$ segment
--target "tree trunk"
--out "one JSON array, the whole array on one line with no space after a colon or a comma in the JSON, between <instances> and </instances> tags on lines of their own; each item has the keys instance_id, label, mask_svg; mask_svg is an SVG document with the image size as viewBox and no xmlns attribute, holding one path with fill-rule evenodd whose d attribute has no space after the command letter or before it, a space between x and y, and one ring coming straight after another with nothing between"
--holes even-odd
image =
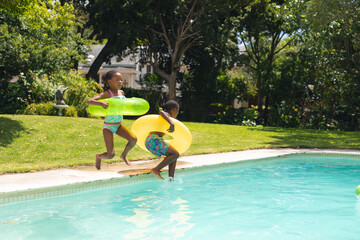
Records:
<instances>
[{"instance_id":1,"label":"tree trunk","mask_svg":"<svg viewBox=\"0 0 360 240\"><path fill-rule=\"evenodd\" d=\"M172 72L168 81L169 89L169 100L176 100L176 84L177 72L175 71L176 72Z\"/></svg>"},{"instance_id":2,"label":"tree trunk","mask_svg":"<svg viewBox=\"0 0 360 240\"><path fill-rule=\"evenodd\" d=\"M86 75L87 78L91 78L95 80L97 80L97 74L101 66L109 55L110 55L115 42L113 39L109 39L96 58L90 68L87 74Z\"/></svg>"},{"instance_id":3,"label":"tree trunk","mask_svg":"<svg viewBox=\"0 0 360 240\"><path fill-rule=\"evenodd\" d=\"M78 60L74 60L73 63L73 69L77 71L79 66L79 61Z\"/></svg>"},{"instance_id":4,"label":"tree trunk","mask_svg":"<svg viewBox=\"0 0 360 240\"><path fill-rule=\"evenodd\" d=\"M259 90L258 91L258 97L257 101L258 107L258 111L260 114L260 115L262 114L263 106L263 99L264 97L262 87L263 82L262 80L262 76L258 73L256 73L257 77L256 85Z\"/></svg>"},{"instance_id":5,"label":"tree trunk","mask_svg":"<svg viewBox=\"0 0 360 240\"><path fill-rule=\"evenodd\" d=\"M167 81L168 85L168 96L169 100L176 100L176 85L177 71L175 70L172 71L171 74L168 74L164 72L164 71L160 69L157 63L152 63L154 70L154 72Z\"/></svg>"},{"instance_id":6,"label":"tree trunk","mask_svg":"<svg viewBox=\"0 0 360 240\"><path fill-rule=\"evenodd\" d=\"M258 95L258 112L261 113L262 113L263 107L263 97L262 93L259 92Z\"/></svg>"},{"instance_id":7,"label":"tree trunk","mask_svg":"<svg viewBox=\"0 0 360 240\"><path fill-rule=\"evenodd\" d=\"M265 103L264 118L264 125L267 125L268 123L268 113L269 101L269 97L267 94L265 97Z\"/></svg>"}]
</instances>

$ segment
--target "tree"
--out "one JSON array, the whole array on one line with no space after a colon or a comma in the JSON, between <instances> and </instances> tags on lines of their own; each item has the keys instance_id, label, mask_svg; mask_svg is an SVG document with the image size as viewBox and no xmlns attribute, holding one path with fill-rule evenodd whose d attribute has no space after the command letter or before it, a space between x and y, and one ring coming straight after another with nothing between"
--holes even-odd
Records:
<instances>
[{"instance_id":1,"label":"tree","mask_svg":"<svg viewBox=\"0 0 360 240\"><path fill-rule=\"evenodd\" d=\"M74 8L75 21L77 24L76 29L76 33L79 34L82 39L86 39L93 44L97 44L97 41L94 40L96 33L93 29L89 21L89 15L88 11L91 6L92 6L93 2L94 1L82 0L59 0L59 1L62 7L66 4L71 4ZM73 68L78 71L79 62L78 60L74 59L73 62ZM83 49L82 43L80 42L78 46L79 51ZM86 53L88 52L84 52L84 56Z\"/></svg>"},{"instance_id":2,"label":"tree","mask_svg":"<svg viewBox=\"0 0 360 240\"><path fill-rule=\"evenodd\" d=\"M228 0L224 1L214 0L207 0L165 1L154 0L151 5L155 12L150 18L147 30L147 39L144 57L147 63L151 64L154 68L155 72L168 81L169 89L169 99L175 99L176 95L176 80L186 52L197 47L203 47L212 40L219 39L219 35L217 31L228 34L232 29L228 28L230 20L239 4L240 5L247 4L248 1L242 1Z\"/></svg>"},{"instance_id":3,"label":"tree","mask_svg":"<svg viewBox=\"0 0 360 240\"><path fill-rule=\"evenodd\" d=\"M223 20L221 13L226 13L233 10L233 4L238 1L208 1L204 0L168 1L151 0L147 1L134 0L130 1L113 1L97 0L91 2L90 15L90 21L97 35L97 40L106 39L106 44L90 68L88 76L95 78L98 70L103 62L109 61L111 57L116 56L120 58L130 49L139 49L142 58L140 62L143 64L150 64L153 66L155 73L167 81L169 88L169 98L174 99L176 95L176 82L179 70L186 52L193 47L200 44L209 33L213 36L215 36L214 32L219 30L218 24L222 24ZM205 24L212 21L215 25ZM222 18L217 22L216 18Z\"/></svg>"},{"instance_id":4,"label":"tree","mask_svg":"<svg viewBox=\"0 0 360 240\"><path fill-rule=\"evenodd\" d=\"M35 0L2 0L0 3L0 12L6 11L7 12L16 13L20 13L26 10L27 7L31 4L37 1Z\"/></svg>"},{"instance_id":5,"label":"tree","mask_svg":"<svg viewBox=\"0 0 360 240\"><path fill-rule=\"evenodd\" d=\"M233 79L224 78L229 82L224 81L223 74L233 67L235 63L239 61L240 53L237 43L237 34L234 30L237 23L234 21L238 16L240 8L248 3L244 1L210 1L208 6L204 10L204 17L200 19L198 29L200 29L202 38L200 43L195 47L189 49L186 53L183 62L187 69L187 74L182 78L180 87L183 105L183 111L186 118L197 121L211 121L211 116L215 110L213 106L221 104L225 106L233 104L234 98L242 94L237 91L237 84L232 85L229 81L235 80ZM233 91L237 93L232 94L228 94ZM235 89L230 89L230 84Z\"/></svg>"},{"instance_id":6,"label":"tree","mask_svg":"<svg viewBox=\"0 0 360 240\"><path fill-rule=\"evenodd\" d=\"M307 10L307 14L306 14L308 22L307 34L312 36L317 39L322 46L323 44L326 55L333 60L329 59L330 62L335 68L340 69L350 75L360 77L360 71L358 67L360 63L360 5L359 1L345 0L340 1L336 0L330 0L326 1L322 0L312 0Z\"/></svg>"},{"instance_id":7,"label":"tree","mask_svg":"<svg viewBox=\"0 0 360 240\"><path fill-rule=\"evenodd\" d=\"M69 70L73 65L73 60L85 60L85 53L89 48L89 42L83 39L76 32L76 28L79 24L75 22L74 8L69 3L62 6L58 3L36 1L28 5L20 11L9 9L3 9L0 14L0 113L4 107L16 110L14 101L10 101L10 94L17 102L20 97L15 95L19 92L25 96L29 95L32 90L32 73L40 72L50 76L62 70ZM20 76L20 79L16 85L9 89L9 81L13 76ZM23 103L16 106L22 107Z\"/></svg>"},{"instance_id":8,"label":"tree","mask_svg":"<svg viewBox=\"0 0 360 240\"><path fill-rule=\"evenodd\" d=\"M254 76L258 90L258 109L261 113L263 109L263 100L265 96L265 113L264 117L266 122L267 116L267 111L269 103L268 93L270 89L270 82L273 76L274 61L277 54L290 44L292 35L300 28L300 24L301 14L305 5L302 1L284 0L286 1L260 0L254 0L250 5L243 9L243 15L240 15L238 28L240 43L245 46L247 55L249 58L248 66L253 70Z\"/></svg>"},{"instance_id":9,"label":"tree","mask_svg":"<svg viewBox=\"0 0 360 240\"><path fill-rule=\"evenodd\" d=\"M326 110L324 114L329 121L336 120L343 129L347 129L356 130L360 129L360 101L359 97L360 89L359 83L360 79L360 72L359 68L360 62L360 5L359 1L345 0L341 1L329 0L331 1L316 0L312 0L306 12L307 27L301 39L307 47L311 49L316 58L317 76L314 80L315 89L319 92L321 102Z\"/></svg>"},{"instance_id":10,"label":"tree","mask_svg":"<svg viewBox=\"0 0 360 240\"><path fill-rule=\"evenodd\" d=\"M151 11L149 7L149 1L135 0L93 0L89 2L87 9L89 16L89 25L91 25L93 29L93 35L95 35L96 39L100 41L106 41L105 45L90 67L87 77L95 79L97 78L97 73L103 63L110 61L111 57L116 56L120 58L128 52L126 51L135 47L139 39L143 39L145 27L147 22L145 18L146 12Z\"/></svg>"},{"instance_id":11,"label":"tree","mask_svg":"<svg viewBox=\"0 0 360 240\"><path fill-rule=\"evenodd\" d=\"M156 0L152 2L152 7L155 11L150 19L150 23L146 30L147 38L147 45L145 54L146 62L152 65L156 73L167 81L169 88L169 99L176 99L176 80L182 61L184 55L188 49L198 44L202 37L200 34L200 30L195 27L199 24L199 20L203 15L206 1L199 0L175 1L162 1ZM168 62L168 66L164 65Z\"/></svg>"},{"instance_id":12,"label":"tree","mask_svg":"<svg viewBox=\"0 0 360 240\"><path fill-rule=\"evenodd\" d=\"M304 127L352 130L360 130L360 100L359 96L360 90L359 83L360 79L359 74L360 55L359 36L359 2L349 0L341 1L331 0L327 1L317 0L311 0L308 5L302 25L302 30L295 39L294 47L283 56L277 64L277 79L271 91L273 116L280 115L281 121L275 122L278 124L282 122L286 126L292 126L299 124ZM297 119L297 124L292 120Z\"/></svg>"},{"instance_id":13,"label":"tree","mask_svg":"<svg viewBox=\"0 0 360 240\"><path fill-rule=\"evenodd\" d=\"M0 83L3 88L6 88L7 83L11 76L15 76L26 72L30 69L33 71L41 70L47 73L52 73L62 69L67 69L71 67L73 58L79 60L85 59L84 53L88 48L88 42L82 40L78 34L74 31L76 26L73 7L67 4L61 7L59 3L52 4L48 3L35 3L29 5L28 8L21 13L16 13L5 11L1 11L0 34L1 38L0 47ZM83 47L78 48L80 42Z\"/></svg>"}]
</instances>

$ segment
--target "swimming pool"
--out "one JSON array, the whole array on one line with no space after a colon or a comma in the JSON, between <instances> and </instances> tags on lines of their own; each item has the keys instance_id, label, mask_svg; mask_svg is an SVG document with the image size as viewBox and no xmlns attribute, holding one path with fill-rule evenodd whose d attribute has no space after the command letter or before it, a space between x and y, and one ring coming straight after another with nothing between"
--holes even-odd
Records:
<instances>
[{"instance_id":1,"label":"swimming pool","mask_svg":"<svg viewBox=\"0 0 360 240\"><path fill-rule=\"evenodd\" d=\"M315 154L298 154L286 156L219 165L215 167L203 167L195 169L178 171L176 182L160 181L151 176L142 176L130 178L126 184L108 186L104 184L100 188L63 195L4 204L0 205L0 239L358 239L360 232L360 203L355 196L355 187L360 184L360 157L351 155Z\"/></svg>"}]
</instances>

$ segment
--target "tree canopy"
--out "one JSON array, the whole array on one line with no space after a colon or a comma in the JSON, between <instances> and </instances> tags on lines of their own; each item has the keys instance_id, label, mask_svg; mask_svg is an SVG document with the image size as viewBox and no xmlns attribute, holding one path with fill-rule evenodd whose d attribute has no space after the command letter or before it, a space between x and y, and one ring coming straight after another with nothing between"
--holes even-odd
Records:
<instances>
[{"instance_id":1,"label":"tree canopy","mask_svg":"<svg viewBox=\"0 0 360 240\"><path fill-rule=\"evenodd\" d=\"M0 47L0 84L4 89L11 77L30 70L35 71L40 70L49 73L55 72L61 69L67 69L71 68L73 61L85 59L85 52L89 50L89 42L79 36L76 32L76 27L78 24L75 20L73 5L66 4L62 6L58 3L42 3L36 2L28 5L21 13L15 13L12 11L1 11L0 34L1 38Z\"/></svg>"},{"instance_id":2,"label":"tree canopy","mask_svg":"<svg viewBox=\"0 0 360 240\"><path fill-rule=\"evenodd\" d=\"M57 73L67 71L85 58L92 38L106 45L91 66L88 77L95 78L101 65L115 55L119 60L127 54L140 53L140 63L153 66L156 76L147 76L148 82L167 83L169 98L181 101L184 106L182 114L192 120L241 124L246 121L232 119L246 117L243 113L250 112L258 124L265 124L321 128L360 129L360 83L360 18L360 2L351 0L154 0L61 0L57 1L43 0L5 0L0 2L0 98L8 97L7 87L12 76L20 75L27 92L44 83L47 97L51 91L50 85L45 83ZM255 93L258 99L250 99L261 115L253 114L255 107L250 111L232 109L234 98L246 100ZM32 77L38 77L38 71L45 74L35 85L28 84ZM15 99L21 89L13 83L11 99Z\"/></svg>"},{"instance_id":3,"label":"tree canopy","mask_svg":"<svg viewBox=\"0 0 360 240\"><path fill-rule=\"evenodd\" d=\"M97 40L106 42L104 47L92 64L88 73L88 77L96 79L97 73L103 63L109 61L111 57L115 56L120 58L127 53L126 51L134 48L141 39L143 39L145 28L147 23L145 17L152 10L149 6L149 1L135 0L115 0L91 0L87 7L89 15L89 20L88 24L93 28L93 34Z\"/></svg>"},{"instance_id":4,"label":"tree canopy","mask_svg":"<svg viewBox=\"0 0 360 240\"><path fill-rule=\"evenodd\" d=\"M269 104L268 93L271 87L271 81L273 78L273 70L276 55L290 44L292 35L300 28L301 16L304 6L303 1L299 1L287 0L283 1L261 0L255 0L243 9L243 14L239 16L238 20L239 24L237 29L239 33L240 43L244 45L246 49L246 53L249 58L246 63L253 71L256 82L256 86L258 90L258 110L263 111L263 100L265 96L266 102L265 111ZM265 119L268 117L265 115Z\"/></svg>"}]
</instances>

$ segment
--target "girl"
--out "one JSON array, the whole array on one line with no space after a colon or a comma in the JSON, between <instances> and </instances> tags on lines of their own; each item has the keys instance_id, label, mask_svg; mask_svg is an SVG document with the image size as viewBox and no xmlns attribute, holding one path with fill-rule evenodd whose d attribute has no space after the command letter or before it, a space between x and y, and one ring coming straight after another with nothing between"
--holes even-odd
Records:
<instances>
[{"instance_id":1,"label":"girl","mask_svg":"<svg viewBox=\"0 0 360 240\"><path fill-rule=\"evenodd\" d=\"M160 174L160 170L169 164L169 170L168 174L171 182L173 180L176 166L177 158L178 160L179 155L178 151L170 145L162 138L165 134L161 132L154 131L149 133L148 137L146 138L145 145L148 150L155 155L160 156L164 155L166 156L163 161L158 164L155 168L151 169L151 172L159 178L164 179ZM162 111L160 111L160 115L168 122L170 126L167 132L174 132L174 124L170 117L176 118L179 112L179 106L176 101L170 100L164 106Z\"/></svg>"},{"instance_id":2,"label":"girl","mask_svg":"<svg viewBox=\"0 0 360 240\"><path fill-rule=\"evenodd\" d=\"M103 126L103 134L106 147L107 151L101 154L96 154L96 167L99 171L101 168L101 159L112 159L115 154L114 146L113 135L116 134L126 139L128 142L123 151L120 157L127 165L131 165L127 157L128 152L136 145L137 139L135 135L127 128L121 124L123 120L123 115L107 115L105 119ZM109 103L99 101L97 100L114 97L125 98L124 93L121 89L123 82L122 76L120 72L112 70L107 72L103 78L104 82L109 86L109 90L105 91L87 101L89 105L100 105L105 109L108 107Z\"/></svg>"}]
</instances>

